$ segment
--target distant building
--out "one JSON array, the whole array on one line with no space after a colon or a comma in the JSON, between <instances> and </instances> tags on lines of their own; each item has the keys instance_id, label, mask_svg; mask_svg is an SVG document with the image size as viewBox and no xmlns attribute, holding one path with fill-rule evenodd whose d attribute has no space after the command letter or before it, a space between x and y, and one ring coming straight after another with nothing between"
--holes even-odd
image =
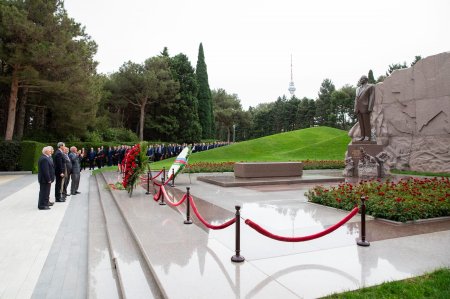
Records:
<instances>
[{"instance_id":1,"label":"distant building","mask_svg":"<svg viewBox=\"0 0 450 299\"><path fill-rule=\"evenodd\" d=\"M288 89L292 97L293 95L294 97L296 89L294 85L293 79L293 75L292 58L292 54L291 57L291 80L289 84L289 88Z\"/></svg>"}]
</instances>

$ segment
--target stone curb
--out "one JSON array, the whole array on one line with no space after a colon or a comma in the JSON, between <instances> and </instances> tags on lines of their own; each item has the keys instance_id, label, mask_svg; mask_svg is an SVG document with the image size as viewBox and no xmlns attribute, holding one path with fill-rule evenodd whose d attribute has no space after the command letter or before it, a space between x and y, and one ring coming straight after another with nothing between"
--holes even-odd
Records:
<instances>
[{"instance_id":1,"label":"stone curb","mask_svg":"<svg viewBox=\"0 0 450 299\"><path fill-rule=\"evenodd\" d=\"M3 175L27 175L32 174L32 171L0 171L0 176Z\"/></svg>"}]
</instances>

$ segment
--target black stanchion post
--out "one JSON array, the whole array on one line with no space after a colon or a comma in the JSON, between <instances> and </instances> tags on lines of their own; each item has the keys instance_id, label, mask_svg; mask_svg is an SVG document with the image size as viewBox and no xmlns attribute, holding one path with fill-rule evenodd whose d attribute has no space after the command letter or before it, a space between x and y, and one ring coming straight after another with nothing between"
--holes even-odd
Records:
<instances>
[{"instance_id":1,"label":"black stanchion post","mask_svg":"<svg viewBox=\"0 0 450 299\"><path fill-rule=\"evenodd\" d=\"M235 206L236 212L235 217L236 215L236 220L235 224L236 228L235 239L235 252L236 254L231 257L231 261L234 262L238 263L246 261L244 257L240 255L240 208L242 207L238 206Z\"/></svg>"},{"instance_id":2,"label":"black stanchion post","mask_svg":"<svg viewBox=\"0 0 450 299\"><path fill-rule=\"evenodd\" d=\"M148 194L146 195L150 194L150 189L149 191L150 186L150 182L151 174L149 170L147 173L147 192L144 194Z\"/></svg>"},{"instance_id":3,"label":"black stanchion post","mask_svg":"<svg viewBox=\"0 0 450 299\"><path fill-rule=\"evenodd\" d=\"M184 224L191 224L193 223L191 219L190 218L190 187L186 187L187 191L186 196L187 196L186 201L186 221L185 219Z\"/></svg>"},{"instance_id":4,"label":"black stanchion post","mask_svg":"<svg viewBox=\"0 0 450 299\"><path fill-rule=\"evenodd\" d=\"M370 244L367 240L366 242L366 229L365 214L366 210L365 203L366 198L363 196L361 196L361 228L360 235L361 239L357 241L357 245L362 246L366 246L364 247L370 246Z\"/></svg>"},{"instance_id":5,"label":"black stanchion post","mask_svg":"<svg viewBox=\"0 0 450 299\"><path fill-rule=\"evenodd\" d=\"M163 171L162 178L164 179L166 174L165 167L163 167Z\"/></svg>"},{"instance_id":6,"label":"black stanchion post","mask_svg":"<svg viewBox=\"0 0 450 299\"><path fill-rule=\"evenodd\" d=\"M159 204L160 205L166 205L166 203L164 201L164 193L162 192L162 188L164 188L164 183L165 181L163 176L161 179L162 186L161 184L160 190L161 194L161 200Z\"/></svg>"},{"instance_id":7,"label":"black stanchion post","mask_svg":"<svg viewBox=\"0 0 450 299\"><path fill-rule=\"evenodd\" d=\"M175 181L174 183L175 178L174 169L172 169L172 178L171 187L175 187Z\"/></svg>"}]
</instances>

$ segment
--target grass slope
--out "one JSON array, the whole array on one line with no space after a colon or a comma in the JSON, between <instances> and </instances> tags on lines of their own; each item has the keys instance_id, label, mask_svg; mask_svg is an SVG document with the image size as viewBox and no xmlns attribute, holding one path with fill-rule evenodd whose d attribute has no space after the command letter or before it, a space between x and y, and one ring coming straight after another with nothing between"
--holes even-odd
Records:
<instances>
[{"instance_id":1,"label":"grass slope","mask_svg":"<svg viewBox=\"0 0 450 299\"><path fill-rule=\"evenodd\" d=\"M327 127L316 127L306 129L298 130L264 137L238 143L228 146L193 154L189 157L189 163L202 162L226 162L231 161L235 162L246 161L260 162L264 161L269 162L309 160L343 160L347 146L350 141L346 131ZM174 158L159 162L152 163L152 167L159 167L171 165L174 159Z\"/></svg>"},{"instance_id":2,"label":"grass slope","mask_svg":"<svg viewBox=\"0 0 450 299\"><path fill-rule=\"evenodd\" d=\"M332 299L336 298L357 299L366 299L371 298L375 299L382 298L403 299L432 298L450 298L450 269L444 268L425 275L404 280L384 283L380 285L361 289L354 291L331 295L323 298Z\"/></svg>"}]
</instances>

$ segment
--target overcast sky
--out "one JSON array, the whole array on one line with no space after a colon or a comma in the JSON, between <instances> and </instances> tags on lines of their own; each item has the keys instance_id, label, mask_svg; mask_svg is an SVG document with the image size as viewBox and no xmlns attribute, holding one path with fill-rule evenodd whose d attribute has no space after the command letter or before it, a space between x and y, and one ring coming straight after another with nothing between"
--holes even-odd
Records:
<instances>
[{"instance_id":1,"label":"overcast sky","mask_svg":"<svg viewBox=\"0 0 450 299\"><path fill-rule=\"evenodd\" d=\"M425 57L450 50L450 0L381 0L373 1L339 0L270 0L230 0L224 1L198 0L65 0L65 7L71 17L86 27L86 32L98 43L98 52L95 58L99 62L98 73L114 73L126 60L141 63L147 58L158 55L166 45L172 57L181 52L188 56L193 66L196 66L199 43L203 43L211 90L221 88L239 96L244 109L265 102L275 101L278 96L289 95L291 53L293 58L293 74L297 97L316 98L321 82L329 77L338 89L345 84L355 85L360 76L372 69L376 78L385 73L389 64L406 61L409 65L417 54Z\"/></svg>"}]
</instances>

